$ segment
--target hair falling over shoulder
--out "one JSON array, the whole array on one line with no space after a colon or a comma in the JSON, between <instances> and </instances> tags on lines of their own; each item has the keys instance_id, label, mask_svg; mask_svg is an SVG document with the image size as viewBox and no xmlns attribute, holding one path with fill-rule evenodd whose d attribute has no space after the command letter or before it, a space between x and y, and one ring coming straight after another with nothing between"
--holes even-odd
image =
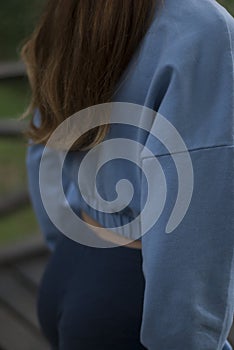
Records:
<instances>
[{"instance_id":1,"label":"hair falling over shoulder","mask_svg":"<svg viewBox=\"0 0 234 350\"><path fill-rule=\"evenodd\" d=\"M41 116L40 126L36 127L31 119L27 134L35 143L46 143L52 133L60 123L73 114L85 108L102 103L110 102L115 91L116 85L148 29L153 18L159 0L48 0L39 21L30 37L25 42L21 50L21 56L26 65L29 80L31 88L31 101L23 117L33 114L35 107L39 109ZM74 145L74 149L79 150L90 148L102 141L108 130L109 124L104 124L88 131L80 137Z\"/></svg>"}]
</instances>

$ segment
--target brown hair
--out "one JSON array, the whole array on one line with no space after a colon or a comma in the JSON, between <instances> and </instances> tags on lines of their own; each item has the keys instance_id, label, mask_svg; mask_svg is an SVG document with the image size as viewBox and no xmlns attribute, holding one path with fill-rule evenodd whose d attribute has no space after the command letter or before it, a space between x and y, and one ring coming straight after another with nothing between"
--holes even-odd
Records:
<instances>
[{"instance_id":1,"label":"brown hair","mask_svg":"<svg viewBox=\"0 0 234 350\"><path fill-rule=\"evenodd\" d=\"M21 56L26 65L32 93L31 102L23 116L27 116L33 113L35 108L39 109L41 116L41 123L39 127L34 126L32 119L27 134L35 143L45 143L59 124L74 113L94 105L111 101L117 83L126 68L152 21L158 0L48 0L39 22L31 35L21 49ZM108 130L108 123L89 131L82 135L75 144L75 149L87 149L102 141Z\"/></svg>"}]
</instances>

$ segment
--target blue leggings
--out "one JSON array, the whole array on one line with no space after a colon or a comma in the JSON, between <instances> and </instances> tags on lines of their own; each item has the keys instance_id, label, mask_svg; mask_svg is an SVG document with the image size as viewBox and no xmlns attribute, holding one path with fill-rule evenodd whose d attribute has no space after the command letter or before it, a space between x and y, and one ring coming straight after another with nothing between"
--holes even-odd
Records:
<instances>
[{"instance_id":1,"label":"blue leggings","mask_svg":"<svg viewBox=\"0 0 234 350\"><path fill-rule=\"evenodd\" d=\"M123 247L119 247L103 249L84 246L62 236L54 252L51 256L48 263L41 282L38 298L38 315L42 330L50 343L53 350L144 350L145 348L140 342L140 329L143 303L144 281L142 270L142 258L140 250Z\"/></svg>"}]
</instances>

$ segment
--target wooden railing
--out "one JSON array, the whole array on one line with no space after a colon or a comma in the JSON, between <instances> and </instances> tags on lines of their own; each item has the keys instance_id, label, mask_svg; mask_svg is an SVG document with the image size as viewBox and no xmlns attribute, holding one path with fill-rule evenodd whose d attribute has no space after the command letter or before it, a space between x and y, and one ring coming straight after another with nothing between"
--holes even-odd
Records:
<instances>
[{"instance_id":1,"label":"wooden railing","mask_svg":"<svg viewBox=\"0 0 234 350\"><path fill-rule=\"evenodd\" d=\"M0 79L4 79L15 78L21 77L26 75L26 69L24 64L23 63L23 62L4 62L0 63Z\"/></svg>"},{"instance_id":2,"label":"wooden railing","mask_svg":"<svg viewBox=\"0 0 234 350\"><path fill-rule=\"evenodd\" d=\"M4 216L12 213L29 205L30 204L28 192L26 188L9 194L0 199L0 218ZM21 120L1 119L0 122L0 139L7 138L22 139L23 133L26 127L26 122ZM24 64L21 62L6 62L0 64L0 80L13 79L26 76L26 70Z\"/></svg>"},{"instance_id":3,"label":"wooden railing","mask_svg":"<svg viewBox=\"0 0 234 350\"><path fill-rule=\"evenodd\" d=\"M35 349L33 350L49 349L48 343L41 333L37 318L36 309L37 289L49 255L49 252L44 243L41 235L31 235L30 237L19 242L10 244L0 247L0 350L16 350ZM23 188L0 197L0 219L9 216L30 205L29 195L27 188ZM1 140L17 139L22 142L23 132L26 125L24 121L4 119L6 120L0 120L0 136ZM0 63L0 80L18 78L25 75L25 68L22 63Z\"/></svg>"},{"instance_id":4,"label":"wooden railing","mask_svg":"<svg viewBox=\"0 0 234 350\"><path fill-rule=\"evenodd\" d=\"M23 207L27 206L30 204L28 192L26 188L9 194L0 199L0 218L4 216L12 213ZM6 139L13 138L22 138L24 129L25 129L26 123L22 121L6 120L2 120L4 121L0 121L0 139L8 138Z\"/></svg>"}]
</instances>

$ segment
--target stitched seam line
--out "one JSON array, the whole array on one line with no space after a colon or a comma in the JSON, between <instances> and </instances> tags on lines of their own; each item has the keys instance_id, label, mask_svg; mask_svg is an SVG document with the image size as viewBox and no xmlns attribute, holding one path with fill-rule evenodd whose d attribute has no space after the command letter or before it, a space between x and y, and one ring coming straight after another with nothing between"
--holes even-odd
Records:
<instances>
[{"instance_id":1,"label":"stitched seam line","mask_svg":"<svg viewBox=\"0 0 234 350\"><path fill-rule=\"evenodd\" d=\"M185 151L181 151L169 153L162 154L151 156L145 156L141 157L142 160L147 159L153 158L156 157L158 158L166 156L170 156L176 154L189 153L197 151L207 150L223 148L233 148L234 146L234 144L226 144L224 145L219 145L215 146L205 147L196 148Z\"/></svg>"}]
</instances>

